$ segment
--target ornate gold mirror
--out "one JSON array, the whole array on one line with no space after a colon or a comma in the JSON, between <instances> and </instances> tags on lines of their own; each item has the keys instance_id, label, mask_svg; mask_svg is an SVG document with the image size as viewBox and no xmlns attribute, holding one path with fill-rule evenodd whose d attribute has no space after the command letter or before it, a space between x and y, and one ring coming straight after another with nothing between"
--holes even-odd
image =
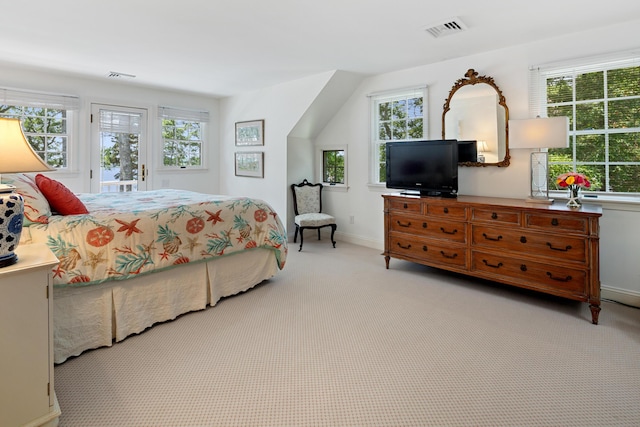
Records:
<instances>
[{"instance_id":1,"label":"ornate gold mirror","mask_svg":"<svg viewBox=\"0 0 640 427\"><path fill-rule=\"evenodd\" d=\"M460 141L476 141L478 156L477 161L463 161L458 164L462 166L492 166L505 167L509 165L510 161L508 138L508 108L502 92L491 77L481 76L473 69L469 69L464 77L455 82L443 107L442 124L442 139L456 139Z\"/></svg>"}]
</instances>

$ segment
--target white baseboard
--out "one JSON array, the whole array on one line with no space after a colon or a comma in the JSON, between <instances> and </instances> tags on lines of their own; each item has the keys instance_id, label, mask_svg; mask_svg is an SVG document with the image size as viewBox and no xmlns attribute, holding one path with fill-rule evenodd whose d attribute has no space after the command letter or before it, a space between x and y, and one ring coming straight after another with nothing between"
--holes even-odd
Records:
<instances>
[{"instance_id":1,"label":"white baseboard","mask_svg":"<svg viewBox=\"0 0 640 427\"><path fill-rule=\"evenodd\" d=\"M605 285L601 285L601 298L618 302L628 305L640 308L640 293L637 292ZM384 242L372 239L363 238L360 236L352 235L344 232L336 231L334 238L339 242L342 241L382 251L384 250ZM323 239L325 235L325 232L323 229L322 233ZM289 235L290 241L291 243L293 235ZM326 232L327 238L330 232Z\"/></svg>"},{"instance_id":2,"label":"white baseboard","mask_svg":"<svg viewBox=\"0 0 640 427\"><path fill-rule=\"evenodd\" d=\"M624 289L617 288L604 285L601 285L601 298L610 300L622 303L628 305L640 308L640 293Z\"/></svg>"},{"instance_id":3,"label":"white baseboard","mask_svg":"<svg viewBox=\"0 0 640 427\"><path fill-rule=\"evenodd\" d=\"M384 249L384 243L377 240L364 238L346 233L336 231L335 235L336 241L342 241L353 244L370 248L379 250L382 252Z\"/></svg>"}]
</instances>

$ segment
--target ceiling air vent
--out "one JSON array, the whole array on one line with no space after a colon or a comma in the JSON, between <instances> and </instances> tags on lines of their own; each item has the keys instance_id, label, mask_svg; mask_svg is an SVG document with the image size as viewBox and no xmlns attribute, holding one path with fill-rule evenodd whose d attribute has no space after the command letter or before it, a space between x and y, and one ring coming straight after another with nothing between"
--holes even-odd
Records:
<instances>
[{"instance_id":1,"label":"ceiling air vent","mask_svg":"<svg viewBox=\"0 0 640 427\"><path fill-rule=\"evenodd\" d=\"M109 78L113 78L120 79L118 78L132 79L136 77L135 75L117 72L111 71L107 74L108 79Z\"/></svg>"},{"instance_id":2,"label":"ceiling air vent","mask_svg":"<svg viewBox=\"0 0 640 427\"><path fill-rule=\"evenodd\" d=\"M426 28L426 31L434 37L437 38L442 37L448 35L459 33L467 30L466 25L457 17L456 17L446 21L446 22L430 26Z\"/></svg>"}]
</instances>

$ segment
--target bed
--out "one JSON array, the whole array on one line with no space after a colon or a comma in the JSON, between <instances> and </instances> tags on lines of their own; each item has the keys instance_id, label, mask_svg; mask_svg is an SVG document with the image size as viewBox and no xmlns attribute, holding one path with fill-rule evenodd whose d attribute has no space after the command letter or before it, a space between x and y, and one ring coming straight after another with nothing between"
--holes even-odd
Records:
<instances>
[{"instance_id":1,"label":"bed","mask_svg":"<svg viewBox=\"0 0 640 427\"><path fill-rule=\"evenodd\" d=\"M157 323L175 318L181 314L215 305L221 298L241 293L272 277L285 265L288 248L285 231L277 213L264 201L252 198L219 196L171 189L138 192L73 195L59 183L53 181L62 192L41 192L33 176L21 174L13 176L3 175L3 182L13 183L25 199L25 221L20 244L46 243L61 262L52 272L54 288L54 362L60 363L89 349L112 345L113 341L120 341ZM74 204L86 209L82 213L59 215L50 207L57 205L61 211ZM60 197L65 198L64 208L59 204Z\"/></svg>"}]
</instances>

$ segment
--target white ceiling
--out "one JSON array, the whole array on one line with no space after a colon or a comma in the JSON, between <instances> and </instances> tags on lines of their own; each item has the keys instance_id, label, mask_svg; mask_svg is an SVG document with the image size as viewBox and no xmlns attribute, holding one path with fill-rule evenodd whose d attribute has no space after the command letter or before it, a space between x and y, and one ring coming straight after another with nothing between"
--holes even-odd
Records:
<instances>
[{"instance_id":1,"label":"white ceiling","mask_svg":"<svg viewBox=\"0 0 640 427\"><path fill-rule=\"evenodd\" d=\"M64 0L28 0L3 3L0 61L15 63L101 78L113 71L137 76L131 83L223 96L246 92L332 70L341 70L369 75L398 70L599 27L609 27L615 32L615 24L640 18L640 3L636 0L608 0L604 2L586 2L582 0L549 0L523 1L487 0L201 0L120 0L98 1ZM466 31L436 39L424 30L428 27L445 22L457 17L468 27Z\"/></svg>"}]
</instances>

